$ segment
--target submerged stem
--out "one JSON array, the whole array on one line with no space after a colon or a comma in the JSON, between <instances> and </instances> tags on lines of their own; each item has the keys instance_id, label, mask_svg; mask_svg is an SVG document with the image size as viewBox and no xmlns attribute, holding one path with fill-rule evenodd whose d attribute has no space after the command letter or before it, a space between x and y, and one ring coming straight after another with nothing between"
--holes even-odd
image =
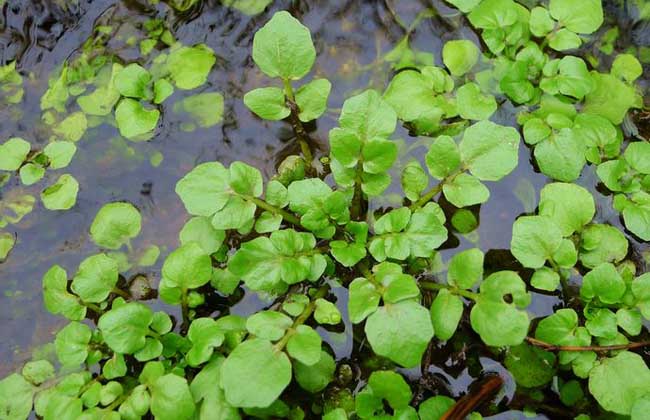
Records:
<instances>
[{"instance_id":1,"label":"submerged stem","mask_svg":"<svg viewBox=\"0 0 650 420\"><path fill-rule=\"evenodd\" d=\"M531 345L542 348L548 351L585 351L604 352L618 350L625 350L643 347L650 346L650 341L636 342L631 342L626 344L599 346L564 346L551 344L531 337L526 337L526 341Z\"/></svg>"}]
</instances>

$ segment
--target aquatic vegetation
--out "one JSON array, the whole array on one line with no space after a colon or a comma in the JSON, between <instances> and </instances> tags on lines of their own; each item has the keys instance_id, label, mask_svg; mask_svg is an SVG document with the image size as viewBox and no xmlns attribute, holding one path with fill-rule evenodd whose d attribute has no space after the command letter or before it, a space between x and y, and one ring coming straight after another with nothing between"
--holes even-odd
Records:
<instances>
[{"instance_id":1,"label":"aquatic vegetation","mask_svg":"<svg viewBox=\"0 0 650 420\"><path fill-rule=\"evenodd\" d=\"M286 122L302 154L286 156L272 177L246 162L202 161L179 179L174 190L190 217L178 231L178 246L165 256L156 296L167 305L156 310L137 297L125 273L130 267L154 265L161 253L159 246L135 247L131 243L142 231L142 214L133 204L119 200L102 205L88 229L95 252L81 261L71 278L61 265L53 265L41 278L45 309L68 320L53 340L60 370L47 360L34 360L0 382L0 413L10 419L26 419L32 411L42 418L136 419L151 415L158 419L263 418L440 418L458 408L457 402L411 380L400 368L428 370L440 342L463 346L465 353L480 345L499 358L530 401L528 410L544 412L542 392L551 392L579 419L600 411L645 419L650 401L650 368L636 349L650 345L642 325L650 319L650 275L630 252L633 247L623 231L601 215L592 191L575 182L588 170L595 172L628 230L642 241L650 240L650 146L645 139L628 137L622 127L630 110L644 105L637 81L644 71L633 54L618 54L605 74L575 52L604 22L600 0L556 0L530 9L512 0L451 0L480 34L487 51L469 39L451 39L442 46L440 66L434 65L433 55L410 48L411 27L384 59L396 71L383 92L366 88L345 98L328 135L328 149L319 156L306 127L327 113L333 83L321 77L302 82L313 70L318 54L309 29L287 11L279 11L255 33L251 60L270 81L237 97L259 119ZM182 94L205 85L218 58L207 45L182 46L158 19L144 25L149 39L138 44L149 65L125 64L106 55L66 62L51 79L40 104L53 138L40 151L19 137L0 144L0 169L20 176L23 186L35 184L50 171L67 167L86 133L101 124L113 124L129 141L148 141L161 124L161 104L180 93L171 113L189 116L180 129L190 131L221 123L225 106L222 93L202 91ZM540 172L551 180L537 194L532 186L517 187L527 212L502 228L512 233L506 261L497 261L477 243L443 255L457 232L470 239L479 225L477 207L491 201L490 183L504 181L520 164L522 138ZM63 174L39 195L49 210L70 210L81 187L71 174ZM35 204L32 194L6 195L0 205L0 227L19 222ZM333 351L330 335L344 330L355 349L359 373ZM529 309L533 293L560 295L562 304L535 320ZM269 303L245 316L230 310L242 288ZM227 5L253 15L267 7L268 1L223 1ZM400 122L418 140L419 156L394 137ZM490 121L505 100L512 104L512 127ZM0 259L6 258L17 239L7 232L0 234ZM375 200L402 187L396 205L378 206ZM167 1L176 11L186 12L197 6L197 1ZM421 12L416 23L433 15Z\"/></svg>"}]
</instances>

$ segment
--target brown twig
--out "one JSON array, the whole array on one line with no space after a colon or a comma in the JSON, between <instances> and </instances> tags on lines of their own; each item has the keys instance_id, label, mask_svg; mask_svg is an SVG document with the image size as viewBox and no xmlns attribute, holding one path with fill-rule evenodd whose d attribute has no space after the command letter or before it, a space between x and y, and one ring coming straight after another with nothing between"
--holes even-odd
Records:
<instances>
[{"instance_id":1,"label":"brown twig","mask_svg":"<svg viewBox=\"0 0 650 420\"><path fill-rule=\"evenodd\" d=\"M526 341L531 345L542 348L548 351L585 351L604 352L618 350L624 350L650 346L650 341L638 342L633 342L626 344L599 346L563 346L551 344L531 337L526 337Z\"/></svg>"},{"instance_id":2,"label":"brown twig","mask_svg":"<svg viewBox=\"0 0 650 420\"><path fill-rule=\"evenodd\" d=\"M463 419L483 403L489 400L500 390L504 383L503 379L497 375L490 375L479 383L478 388L471 391L456 402L439 420L461 420Z\"/></svg>"}]
</instances>

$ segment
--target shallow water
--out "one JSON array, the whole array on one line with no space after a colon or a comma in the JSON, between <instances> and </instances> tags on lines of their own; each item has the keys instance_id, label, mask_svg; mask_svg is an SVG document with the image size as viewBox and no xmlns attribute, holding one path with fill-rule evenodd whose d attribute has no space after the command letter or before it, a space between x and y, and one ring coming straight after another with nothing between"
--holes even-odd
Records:
<instances>
[{"instance_id":1,"label":"shallow water","mask_svg":"<svg viewBox=\"0 0 650 420\"><path fill-rule=\"evenodd\" d=\"M127 63L139 58L137 47L129 46L125 39L138 31L134 26L154 17L164 19L178 40L186 44L207 43L217 54L217 62L201 92L222 92L226 100L223 124L189 133L182 130L182 118L172 112L173 104L185 95L178 91L162 106L162 117L154 137L148 142L134 143L121 139L116 128L106 125L90 129L77 145L78 151L67 171L81 183L77 203L71 210L59 212L47 211L38 200L35 209L20 222L5 229L17 235L17 244L5 262L0 265L0 320L0 378L31 358L31 350L51 341L63 321L47 314L42 304L41 277L52 264L59 264L72 273L80 261L98 250L86 233L98 209L109 201L126 200L137 206L143 215L142 233L132 242L135 250L154 244L161 247L161 257L152 268L124 273L126 278L143 274L156 286L164 256L178 245L177 234L188 217L174 190L175 183L197 163L218 160L226 164L238 159L258 167L268 177L285 155L297 151L289 124L282 122L267 122L254 117L240 101L244 93L267 82L265 77L254 67L250 55L253 33L278 10L288 9L312 30L318 54L314 75L330 78L333 88L329 103L331 110L312 127L311 136L324 154L329 130L337 124L338 110L345 98L368 87L383 90L391 76L388 64L376 59L391 48L405 34L395 16L409 24L421 10L434 7L438 15L421 23L411 37L414 48L434 53L437 64L441 62L440 51L445 40L461 38L479 39L464 20L441 1L277 1L262 14L250 18L213 0L205 0L197 12L176 15L163 5L151 6L144 0L80 0L76 3L48 0L7 0L0 15L0 65L17 59L17 67L25 79L25 100L19 107L0 109L0 140L19 135L33 144L47 144L38 101L47 88L47 79L67 58L75 56L98 23L121 26L117 36L108 43L108 50ZM476 233L451 239L442 253L444 261L460 249L479 245L484 251L509 249L512 223L518 215L535 209L538 192L548 179L534 171L529 148L521 147L519 168L499 183L490 183L491 199L480 208L480 226ZM436 353L431 371L441 378L451 395L459 396L482 371L500 370L487 350L469 342L470 349L455 350L459 338ZM593 191L598 200L597 220L622 226L607 197L597 192L594 172L588 166L579 182ZM340 359L349 358L354 347L349 324L343 333L321 331ZM42 186L54 181L59 174L46 174L46 181L24 188L16 176L2 188L0 199L22 190L37 196ZM536 294L529 311L536 316L548 315L560 301L556 296ZM248 293L232 310L244 315L270 303ZM514 125L516 110L508 103L502 105L495 118L498 123ZM634 22L633 13L610 4L609 17L627 25ZM490 252L487 263L501 268L515 262L507 253ZM631 33L622 37L620 42L650 42L638 24ZM418 142L400 127L393 138L402 138L407 146ZM165 157L160 167L153 167L148 159L157 151ZM397 184L375 207L391 205L391 192L400 192ZM646 248L631 238L634 247L640 255ZM340 302L345 302L345 290L335 290ZM466 358L476 359L477 364L469 366ZM506 396L512 397L512 382ZM409 156L421 155L416 148ZM416 381L416 372L407 372ZM73 4L63 8L56 3Z\"/></svg>"}]
</instances>

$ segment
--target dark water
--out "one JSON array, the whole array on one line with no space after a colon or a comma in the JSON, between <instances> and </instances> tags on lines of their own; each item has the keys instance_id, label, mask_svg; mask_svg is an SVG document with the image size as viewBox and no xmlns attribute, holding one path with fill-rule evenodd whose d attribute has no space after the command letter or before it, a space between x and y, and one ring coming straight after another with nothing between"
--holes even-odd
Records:
<instances>
[{"instance_id":1,"label":"dark water","mask_svg":"<svg viewBox=\"0 0 650 420\"><path fill-rule=\"evenodd\" d=\"M201 92L221 92L225 98L224 123L188 134L180 128L182 120L171 112L174 103L184 95L178 92L165 102L156 135L148 142L134 143L121 139L116 129L105 124L87 131L71 164L65 171L78 179L80 187L77 203L70 211L56 212L45 210L38 199L34 211L17 224L4 229L17 235L17 244L6 261L0 265L0 378L31 358L31 350L51 341L63 321L47 314L42 305L41 276L55 262L73 273L80 261L98 250L88 236L88 229L98 209L107 202L125 199L138 207L143 215L143 229L132 245L138 250L154 243L163 251L155 267L128 271L125 276L145 275L156 285L160 276L160 266L167 253L178 245L177 234L188 217L173 188L178 180L199 162L218 160L226 164L238 159L258 167L269 177L283 157L296 151L290 126L283 122L265 122L253 117L240 100L244 93L269 82L253 65L250 53L254 32L278 10L288 9L312 30L318 56L313 75L330 78L333 88L328 111L310 133L323 155L326 151L328 130L337 125L338 112L345 98L368 87L384 90L391 76L388 64L377 59L405 34L398 20L410 23L423 9L434 8L438 15L422 21L411 37L413 48L434 53L436 64L441 63L441 47L448 39L469 38L479 42L479 38L453 10L440 1L277 1L262 14L250 18L213 0L203 1L199 9L188 14L175 14L165 5L151 6L144 0L92 0L66 1L42 0L9 0L0 10L0 65L15 60L25 82L25 100L17 107L0 109L0 140L19 135L36 146L48 144L48 133L41 120L40 101L50 75L68 58L75 57L98 23L118 26L117 35L107 44L107 51L127 63L139 59L138 49L125 42L128 35L145 36L136 27L151 18L161 18L183 44L207 43L217 54L217 62ZM480 228L473 234L450 241L451 248L442 252L444 261L460 249L479 246L485 251L509 249L512 223L517 216L535 208L538 192L548 179L534 171L529 149L521 146L518 170L500 182L490 184L491 199L480 208ZM456 341L434 352L432 371L451 395L460 395L481 371L504 371L486 350L470 343L459 351L458 344L468 332L466 324ZM596 179L589 167L579 182L593 191L599 202L597 220L621 226L617 215L611 208L609 198L595 192ZM353 347L350 324L343 333L322 332L339 358L349 358ZM1 197L21 191L37 196L41 188L57 179L59 170L34 186L24 188L16 176L2 188ZM556 296L535 295L530 311L536 316L548 315L560 301ZM624 25L635 24L634 13L611 3L608 10L609 20ZM247 294L232 310L244 315L269 303ZM509 103L503 104L495 117L500 123L514 125L516 110ZM636 24L633 31L621 36L621 42L646 43L644 28ZM513 263L507 252L488 253L488 263L500 268ZM405 145L416 145L418 140L400 127L393 138L402 138ZM158 151L165 157L161 165L153 168L148 159ZM395 204L390 193L373 207ZM423 154L420 147L399 158L405 164L410 156ZM345 290L334 290L340 302L345 302ZM504 394L511 398L514 386L510 382ZM415 381L417 372L406 372ZM397 184L389 192L401 192ZM644 249L632 239L640 253ZM516 413L502 418L519 418Z\"/></svg>"}]
</instances>

